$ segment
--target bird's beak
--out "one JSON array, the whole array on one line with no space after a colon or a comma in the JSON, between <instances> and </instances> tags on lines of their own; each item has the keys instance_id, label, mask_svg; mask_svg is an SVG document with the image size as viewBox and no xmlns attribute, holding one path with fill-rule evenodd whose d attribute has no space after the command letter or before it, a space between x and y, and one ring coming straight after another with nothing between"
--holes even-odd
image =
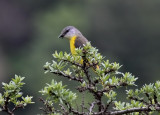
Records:
<instances>
[{"instance_id":1,"label":"bird's beak","mask_svg":"<svg viewBox=\"0 0 160 115\"><path fill-rule=\"evenodd\" d=\"M57 37L59 38L63 38L64 36L65 35L61 34Z\"/></svg>"}]
</instances>

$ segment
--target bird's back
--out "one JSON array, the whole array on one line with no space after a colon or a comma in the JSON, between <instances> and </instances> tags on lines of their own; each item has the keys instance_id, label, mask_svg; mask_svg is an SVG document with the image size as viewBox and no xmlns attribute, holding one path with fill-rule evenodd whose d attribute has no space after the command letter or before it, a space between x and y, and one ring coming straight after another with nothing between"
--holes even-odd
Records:
<instances>
[{"instance_id":1,"label":"bird's back","mask_svg":"<svg viewBox=\"0 0 160 115\"><path fill-rule=\"evenodd\" d=\"M87 44L88 40L83 36L81 37L77 37L75 41L75 47L77 48L82 47Z\"/></svg>"}]
</instances>

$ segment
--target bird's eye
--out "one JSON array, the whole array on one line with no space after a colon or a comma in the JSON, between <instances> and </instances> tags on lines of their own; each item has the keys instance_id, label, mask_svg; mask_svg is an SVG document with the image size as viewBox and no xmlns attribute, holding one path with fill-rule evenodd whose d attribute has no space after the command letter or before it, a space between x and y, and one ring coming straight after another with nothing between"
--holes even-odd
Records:
<instances>
[{"instance_id":1,"label":"bird's eye","mask_svg":"<svg viewBox=\"0 0 160 115\"><path fill-rule=\"evenodd\" d=\"M70 29L66 30L66 33L70 32L69 31L69 30Z\"/></svg>"},{"instance_id":2,"label":"bird's eye","mask_svg":"<svg viewBox=\"0 0 160 115\"><path fill-rule=\"evenodd\" d=\"M64 37L69 31L69 28L68 30L65 30L63 34Z\"/></svg>"}]
</instances>

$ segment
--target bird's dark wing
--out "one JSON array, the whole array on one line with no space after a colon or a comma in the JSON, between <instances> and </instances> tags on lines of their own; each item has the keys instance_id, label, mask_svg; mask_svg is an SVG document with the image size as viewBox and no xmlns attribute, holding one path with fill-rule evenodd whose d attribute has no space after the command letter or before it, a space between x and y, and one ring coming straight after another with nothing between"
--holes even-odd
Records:
<instances>
[{"instance_id":1,"label":"bird's dark wing","mask_svg":"<svg viewBox=\"0 0 160 115\"><path fill-rule=\"evenodd\" d=\"M75 47L77 48L82 47L87 44L88 40L84 37L77 37L75 41ZM83 44L84 44L84 45L83 46Z\"/></svg>"}]
</instances>

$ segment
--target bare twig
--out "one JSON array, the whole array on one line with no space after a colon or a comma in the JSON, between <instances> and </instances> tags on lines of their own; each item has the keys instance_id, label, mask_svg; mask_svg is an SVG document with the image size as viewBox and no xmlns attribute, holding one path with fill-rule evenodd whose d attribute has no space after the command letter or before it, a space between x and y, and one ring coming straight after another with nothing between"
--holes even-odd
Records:
<instances>
[{"instance_id":1,"label":"bare twig","mask_svg":"<svg viewBox=\"0 0 160 115\"><path fill-rule=\"evenodd\" d=\"M94 107L97 102L92 102L90 105L89 112L90 114L94 112L93 111Z\"/></svg>"},{"instance_id":2,"label":"bare twig","mask_svg":"<svg viewBox=\"0 0 160 115\"><path fill-rule=\"evenodd\" d=\"M68 115L69 114L66 108L61 104L59 104L63 112L63 115Z\"/></svg>"}]
</instances>

